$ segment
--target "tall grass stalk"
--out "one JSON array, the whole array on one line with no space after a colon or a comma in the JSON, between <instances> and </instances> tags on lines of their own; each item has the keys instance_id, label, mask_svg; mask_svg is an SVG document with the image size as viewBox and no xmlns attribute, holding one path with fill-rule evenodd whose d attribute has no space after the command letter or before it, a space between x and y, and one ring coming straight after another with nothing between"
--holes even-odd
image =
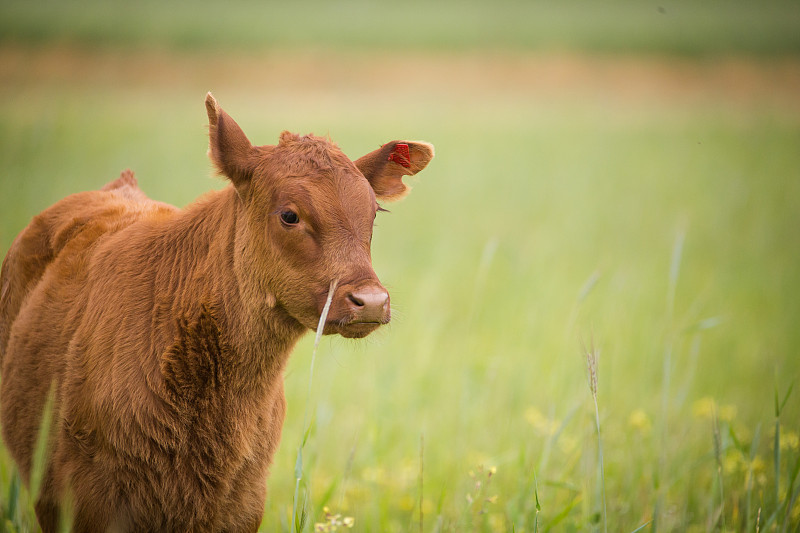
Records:
<instances>
[{"instance_id":1,"label":"tall grass stalk","mask_svg":"<svg viewBox=\"0 0 800 533\"><path fill-rule=\"evenodd\" d=\"M709 522L709 529L715 529L717 522L722 521L722 530L725 531L724 501L724 489L722 473L723 472L722 455L722 440L716 406L714 406L711 413L712 417L713 448L716 466L717 475L715 479L718 488L720 504L719 509L715 509L713 502L713 493L711 499Z\"/></svg>"},{"instance_id":2,"label":"tall grass stalk","mask_svg":"<svg viewBox=\"0 0 800 533\"><path fill-rule=\"evenodd\" d=\"M42 413L42 417L34 450L30 481L30 489L29 493L34 500L38 498L41 487L46 471L48 461L51 431L54 416L55 382L50 387Z\"/></svg>"},{"instance_id":3,"label":"tall grass stalk","mask_svg":"<svg viewBox=\"0 0 800 533\"><path fill-rule=\"evenodd\" d=\"M5 518L6 523L15 523L16 519L20 490L20 479L19 474L15 469L12 474L8 494L8 502L6 506L4 520Z\"/></svg>"},{"instance_id":4,"label":"tall grass stalk","mask_svg":"<svg viewBox=\"0 0 800 533\"><path fill-rule=\"evenodd\" d=\"M474 321L481 295L485 286L488 275L490 269L500 242L497 237L491 237L485 244L483 249L475 278L472 298L466 323L470 328Z\"/></svg>"},{"instance_id":5,"label":"tall grass stalk","mask_svg":"<svg viewBox=\"0 0 800 533\"><path fill-rule=\"evenodd\" d=\"M588 351L584 345L584 350L587 362L588 376L589 385L594 403L596 428L598 440L598 456L600 476L602 501L603 505L603 522L604 532L607 533L607 510L604 465L598 399L598 353L592 340Z\"/></svg>"},{"instance_id":6,"label":"tall grass stalk","mask_svg":"<svg viewBox=\"0 0 800 533\"><path fill-rule=\"evenodd\" d=\"M781 497L780 496L780 467L781 461L780 438L780 416L792 392L794 386L794 382L791 383L782 401L780 399L778 383L777 368L775 374L774 401L774 432L773 449L774 471L774 485L776 510L767 522L768 526L775 520L780 520ZM776 525L780 525L779 521ZM789 502L787 501L787 507Z\"/></svg>"},{"instance_id":7,"label":"tall grass stalk","mask_svg":"<svg viewBox=\"0 0 800 533\"><path fill-rule=\"evenodd\" d=\"M668 431L668 418L671 383L672 357L674 338L673 325L675 301L686 234L685 225L678 230L673 246L670 263L666 300L665 321L665 340L662 377L662 385L660 427L660 448L656 481L656 500L651 530L655 533L658 529L660 512L663 505L664 493L663 481L666 477L666 453L669 436Z\"/></svg>"},{"instance_id":8,"label":"tall grass stalk","mask_svg":"<svg viewBox=\"0 0 800 533\"><path fill-rule=\"evenodd\" d=\"M305 516L302 517L298 524L299 489L303 474L303 462L302 451L309 437L311 426L308 421L309 412L314 369L317 350L324 328L327 318L334 293L339 279L333 279L330 284L326 302L321 313L317 328L310 366L308 386L303 426L303 436L301 443L298 447L297 457L295 465L295 487L293 500L292 525L298 532L304 530ZM305 500L301 512L304 513L305 505Z\"/></svg>"},{"instance_id":9,"label":"tall grass stalk","mask_svg":"<svg viewBox=\"0 0 800 533\"><path fill-rule=\"evenodd\" d=\"M663 365L662 384L662 455L663 453L667 430L667 415L670 395L673 345L674 337L672 329L673 325L675 300L686 233L685 228L681 228L677 233L673 247L670 264L666 302L666 336Z\"/></svg>"},{"instance_id":10,"label":"tall grass stalk","mask_svg":"<svg viewBox=\"0 0 800 533\"><path fill-rule=\"evenodd\" d=\"M592 272L590 275L582 285L571 311L567 324L566 334L569 336L573 334L573 329L578 316L579 311L583 302L584 302L600 280L602 275L601 271L599 269Z\"/></svg>"},{"instance_id":11,"label":"tall grass stalk","mask_svg":"<svg viewBox=\"0 0 800 533\"><path fill-rule=\"evenodd\" d=\"M424 529L424 508L423 504L424 500L423 485L424 463L424 435L421 433L420 438L419 467L419 532L423 533Z\"/></svg>"},{"instance_id":12,"label":"tall grass stalk","mask_svg":"<svg viewBox=\"0 0 800 533\"><path fill-rule=\"evenodd\" d=\"M337 508L341 509L347 490L349 480L352 472L356 449L356 444L354 443L350 450L340 485L339 494L339 498Z\"/></svg>"},{"instance_id":13,"label":"tall grass stalk","mask_svg":"<svg viewBox=\"0 0 800 533\"><path fill-rule=\"evenodd\" d=\"M533 533L538 533L539 527L538 516L541 511L541 507L538 494L538 482L537 482L535 470L533 472L534 491L535 503L534 526Z\"/></svg>"},{"instance_id":14,"label":"tall grass stalk","mask_svg":"<svg viewBox=\"0 0 800 533\"><path fill-rule=\"evenodd\" d=\"M795 484L800 473L800 456L798 456L791 472L789 482L787 488L787 495L785 501L786 508L784 512L784 520L782 530L781 528L782 533L786 531L789 526L791 519L791 514L793 506L798 496L798 492L795 488ZM794 527L795 527L794 531L800 530L800 524L795 524Z\"/></svg>"},{"instance_id":15,"label":"tall grass stalk","mask_svg":"<svg viewBox=\"0 0 800 533\"><path fill-rule=\"evenodd\" d=\"M760 440L761 428L760 422L756 427L753 437L750 444L750 448L746 488L746 493L745 524L748 529L750 526L752 510L752 492L754 481L754 476L753 465L755 461Z\"/></svg>"},{"instance_id":16,"label":"tall grass stalk","mask_svg":"<svg viewBox=\"0 0 800 533\"><path fill-rule=\"evenodd\" d=\"M678 232L674 243L672 253L670 265L668 290L667 295L667 318L670 322L673 317L677 286L686 234L686 230L683 226Z\"/></svg>"}]
</instances>

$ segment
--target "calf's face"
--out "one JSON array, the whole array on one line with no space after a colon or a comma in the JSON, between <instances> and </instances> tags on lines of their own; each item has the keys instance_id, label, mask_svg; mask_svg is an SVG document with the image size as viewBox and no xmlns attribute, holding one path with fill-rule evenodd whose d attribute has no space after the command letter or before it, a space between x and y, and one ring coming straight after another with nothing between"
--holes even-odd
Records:
<instances>
[{"instance_id":1,"label":"calf's face","mask_svg":"<svg viewBox=\"0 0 800 533\"><path fill-rule=\"evenodd\" d=\"M363 337L390 320L389 296L372 269L370 249L374 220L379 209L378 200L387 201L398 199L407 194L408 188L402 181L402 176L415 174L424 168L433 157L433 146L423 142L393 141L353 162L328 139L312 136L300 136L284 132L276 146L252 146L237 124L220 107L209 92L206 101L210 133L210 156L219 171L231 180L246 210L246 227L237 233L235 251L240 282L250 288L248 297L282 308L305 327L316 329L331 287L335 287L324 331L350 337Z\"/></svg>"},{"instance_id":2,"label":"calf's face","mask_svg":"<svg viewBox=\"0 0 800 533\"><path fill-rule=\"evenodd\" d=\"M284 133L266 161L263 171L253 177L253 205L257 211L265 210L266 218L263 224L267 257L275 259L268 270L270 290L280 305L307 327L316 328L333 279L337 282L324 332L356 337L365 335L390 319L389 296L372 269L370 257L370 247L373 224L378 207L375 194L368 182L353 163L327 140Z\"/></svg>"}]
</instances>

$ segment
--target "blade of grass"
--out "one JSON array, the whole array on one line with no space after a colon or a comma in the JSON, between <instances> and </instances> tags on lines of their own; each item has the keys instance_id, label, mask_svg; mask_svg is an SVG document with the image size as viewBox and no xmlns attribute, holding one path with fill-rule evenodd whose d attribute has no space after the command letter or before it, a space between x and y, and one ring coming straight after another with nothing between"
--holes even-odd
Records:
<instances>
[{"instance_id":1,"label":"blade of grass","mask_svg":"<svg viewBox=\"0 0 800 533\"><path fill-rule=\"evenodd\" d=\"M604 532L607 532L607 511L604 464L598 401L598 356L599 354L594 345L593 339L588 350L583 346L587 363L590 390L593 398L595 411L595 420L598 443L598 453L599 471L601 487L601 492L603 508L603 522Z\"/></svg>"},{"instance_id":2,"label":"blade of grass","mask_svg":"<svg viewBox=\"0 0 800 533\"><path fill-rule=\"evenodd\" d=\"M578 304L582 303L588 296L600 279L601 275L600 269L593 271L589 278L585 281L579 292L577 299Z\"/></svg>"},{"instance_id":3,"label":"blade of grass","mask_svg":"<svg viewBox=\"0 0 800 533\"><path fill-rule=\"evenodd\" d=\"M760 438L761 424L759 423L756 427L753 437L750 444L750 448L748 468L747 478L745 507L745 523L747 528L750 528L752 508L752 492L754 481L753 465L757 454L758 446L760 442Z\"/></svg>"},{"instance_id":4,"label":"blade of grass","mask_svg":"<svg viewBox=\"0 0 800 533\"><path fill-rule=\"evenodd\" d=\"M660 433L660 448L656 478L656 500L654 506L654 515L652 521L652 532L658 531L659 518L663 505L665 485L661 480L666 479L666 452L669 438L668 415L670 399L673 341L673 320L675 300L685 239L687 230L684 222L677 233L673 246L670 263L666 306L665 341L662 379L661 402L661 415L659 419Z\"/></svg>"},{"instance_id":5,"label":"blade of grass","mask_svg":"<svg viewBox=\"0 0 800 533\"><path fill-rule=\"evenodd\" d=\"M796 460L790 476L785 503L786 508L784 514L784 519L782 531L785 531L791 519L791 510L797 498L798 494L795 490L795 484L800 473L800 455L796 459Z\"/></svg>"},{"instance_id":6,"label":"blade of grass","mask_svg":"<svg viewBox=\"0 0 800 533\"><path fill-rule=\"evenodd\" d=\"M682 227L677 233L673 248L670 265L668 290L667 297L667 319L671 322L673 316L676 290L679 276L684 244L686 235L686 228Z\"/></svg>"},{"instance_id":7,"label":"blade of grass","mask_svg":"<svg viewBox=\"0 0 800 533\"><path fill-rule=\"evenodd\" d=\"M724 490L722 474L723 469L722 458L722 442L721 433L719 427L719 421L716 410L716 405L712 410L712 426L714 455L716 464L717 475L715 479L718 488L720 504L718 510L714 510L713 499L713 494L711 501L712 516L710 518L710 526L712 529L716 528L717 523L721 518L722 522L722 530L725 530L724 506L725 502L724 497Z\"/></svg>"},{"instance_id":8,"label":"blade of grass","mask_svg":"<svg viewBox=\"0 0 800 533\"><path fill-rule=\"evenodd\" d=\"M575 404L563 419L556 430L550 438L545 441L545 446L537 465L537 469L541 472L546 471L549 461L551 452L553 448L557 443L567 426L581 406L580 401Z\"/></svg>"},{"instance_id":9,"label":"blade of grass","mask_svg":"<svg viewBox=\"0 0 800 533\"><path fill-rule=\"evenodd\" d=\"M483 292L487 277L499 244L498 237L491 237L485 244L482 252L473 288L472 300L470 305L470 309L465 323L469 326L472 325L476 314L480 297Z\"/></svg>"},{"instance_id":10,"label":"blade of grass","mask_svg":"<svg viewBox=\"0 0 800 533\"><path fill-rule=\"evenodd\" d=\"M357 437L356 440L351 448L346 464L341 484L340 483L341 487L339 495L338 505L337 507L341 509L344 506L342 505L346 494L348 481L350 477L352 470L354 459L356 451L356 447Z\"/></svg>"},{"instance_id":11,"label":"blade of grass","mask_svg":"<svg viewBox=\"0 0 800 533\"><path fill-rule=\"evenodd\" d=\"M423 494L424 453L424 434L420 434L420 441L419 464L419 531L422 533L424 529L424 517Z\"/></svg>"},{"instance_id":12,"label":"blade of grass","mask_svg":"<svg viewBox=\"0 0 800 533\"><path fill-rule=\"evenodd\" d=\"M52 383L43 410L41 423L38 434L34 451L30 482L30 493L33 498L38 498L41 487L46 470L47 465L49 442L54 415L55 384Z\"/></svg>"},{"instance_id":13,"label":"blade of grass","mask_svg":"<svg viewBox=\"0 0 800 533\"><path fill-rule=\"evenodd\" d=\"M601 277L601 271L598 269L593 271L582 285L578 293L578 295L572 307L569 318L567 321L566 333L568 336L573 334L573 329L582 305L599 281Z\"/></svg>"},{"instance_id":14,"label":"blade of grass","mask_svg":"<svg viewBox=\"0 0 800 533\"><path fill-rule=\"evenodd\" d=\"M293 500L292 521L293 527L295 527L295 531L301 531L301 529L297 529L297 514L299 499L299 490L302 477L302 472L303 468L302 461L302 443L298 448L298 451L294 471L296 483Z\"/></svg>"},{"instance_id":15,"label":"blade of grass","mask_svg":"<svg viewBox=\"0 0 800 533\"><path fill-rule=\"evenodd\" d=\"M300 485L303 475L303 462L302 451L307 441L311 429L311 425L307 424L309 411L315 361L318 347L325 325L334 293L339 279L333 279L330 284L327 298L318 322L309 373L309 378L303 427L304 427L304 435L301 443L298 448L294 472L295 476L295 488L293 501L292 522L297 532L302 531L307 517L305 509L305 497L302 511L303 515L298 522L297 510L298 512L299 492Z\"/></svg>"},{"instance_id":16,"label":"blade of grass","mask_svg":"<svg viewBox=\"0 0 800 533\"><path fill-rule=\"evenodd\" d=\"M16 517L16 512L19 498L20 488L20 480L18 471L14 470L11 478L8 496L8 503L6 508L5 519L13 524Z\"/></svg>"},{"instance_id":17,"label":"blade of grass","mask_svg":"<svg viewBox=\"0 0 800 533\"><path fill-rule=\"evenodd\" d=\"M776 507L781 502L780 493L780 466L781 462L780 439L780 416L792 391L794 386L794 382L791 383L782 401L780 401L780 397L778 381L778 372L776 367L775 372L774 397L774 432L773 449L774 471L775 478L774 483L775 497ZM770 518L769 523L780 518L779 506ZM780 527L780 521L776 525Z\"/></svg>"},{"instance_id":18,"label":"blade of grass","mask_svg":"<svg viewBox=\"0 0 800 533\"><path fill-rule=\"evenodd\" d=\"M316 504L316 508L319 513L322 509L326 506L333 496L334 493L339 485L339 479L334 478Z\"/></svg>"},{"instance_id":19,"label":"blade of grass","mask_svg":"<svg viewBox=\"0 0 800 533\"><path fill-rule=\"evenodd\" d=\"M572 500L568 502L566 506L558 513L554 516L551 522L546 526L544 531L546 532L550 531L563 521L569 514L575 506L579 504L581 500L580 496L575 496Z\"/></svg>"},{"instance_id":20,"label":"blade of grass","mask_svg":"<svg viewBox=\"0 0 800 533\"><path fill-rule=\"evenodd\" d=\"M538 482L537 484L535 469L533 472L534 489L535 505L536 511L534 517L534 533L538 533L539 526L538 521L538 516L541 511L541 507L538 495Z\"/></svg>"}]
</instances>

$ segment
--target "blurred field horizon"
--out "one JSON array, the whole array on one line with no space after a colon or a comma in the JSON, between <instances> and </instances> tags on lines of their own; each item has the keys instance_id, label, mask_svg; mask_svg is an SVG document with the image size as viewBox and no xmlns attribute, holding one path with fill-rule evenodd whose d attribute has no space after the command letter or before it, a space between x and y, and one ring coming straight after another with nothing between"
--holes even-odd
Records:
<instances>
[{"instance_id":1,"label":"blurred field horizon","mask_svg":"<svg viewBox=\"0 0 800 533\"><path fill-rule=\"evenodd\" d=\"M796 1L632 2L366 2L279 4L268 2L19 2L0 2L0 254L37 212L70 193L100 187L130 167L149 197L184 207L207 190L227 186L210 172L204 96L210 90L255 144L275 144L282 130L330 136L352 160L391 139L423 139L436 145L436 159L412 183L413 193L378 216L372 251L375 270L392 295L393 323L360 342L326 336L318 348L311 392L307 386L314 339L308 334L295 349L285 379L289 406L280 449L271 470L262 531L292 531L296 459L308 396L314 420L304 455L301 497L307 516L303 531L327 524L324 508L354 519L353 531L800 531L800 353L800 5ZM14 465L0 448L0 511L7 531L35 531L32 496L14 490Z\"/></svg>"}]
</instances>

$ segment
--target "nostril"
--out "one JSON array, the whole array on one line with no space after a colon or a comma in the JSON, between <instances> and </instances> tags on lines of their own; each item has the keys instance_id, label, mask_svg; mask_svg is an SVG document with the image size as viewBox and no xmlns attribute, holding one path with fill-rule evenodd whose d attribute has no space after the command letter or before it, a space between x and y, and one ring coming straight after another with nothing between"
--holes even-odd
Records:
<instances>
[{"instance_id":1,"label":"nostril","mask_svg":"<svg viewBox=\"0 0 800 533\"><path fill-rule=\"evenodd\" d=\"M388 319L388 310L389 294L381 287L367 287L355 290L346 294L348 304L355 320L367 322L378 322L385 323Z\"/></svg>"},{"instance_id":2,"label":"nostril","mask_svg":"<svg viewBox=\"0 0 800 533\"><path fill-rule=\"evenodd\" d=\"M352 293L348 293L347 296L348 300L354 305L359 308L363 308L365 304L363 300L354 294Z\"/></svg>"}]
</instances>

